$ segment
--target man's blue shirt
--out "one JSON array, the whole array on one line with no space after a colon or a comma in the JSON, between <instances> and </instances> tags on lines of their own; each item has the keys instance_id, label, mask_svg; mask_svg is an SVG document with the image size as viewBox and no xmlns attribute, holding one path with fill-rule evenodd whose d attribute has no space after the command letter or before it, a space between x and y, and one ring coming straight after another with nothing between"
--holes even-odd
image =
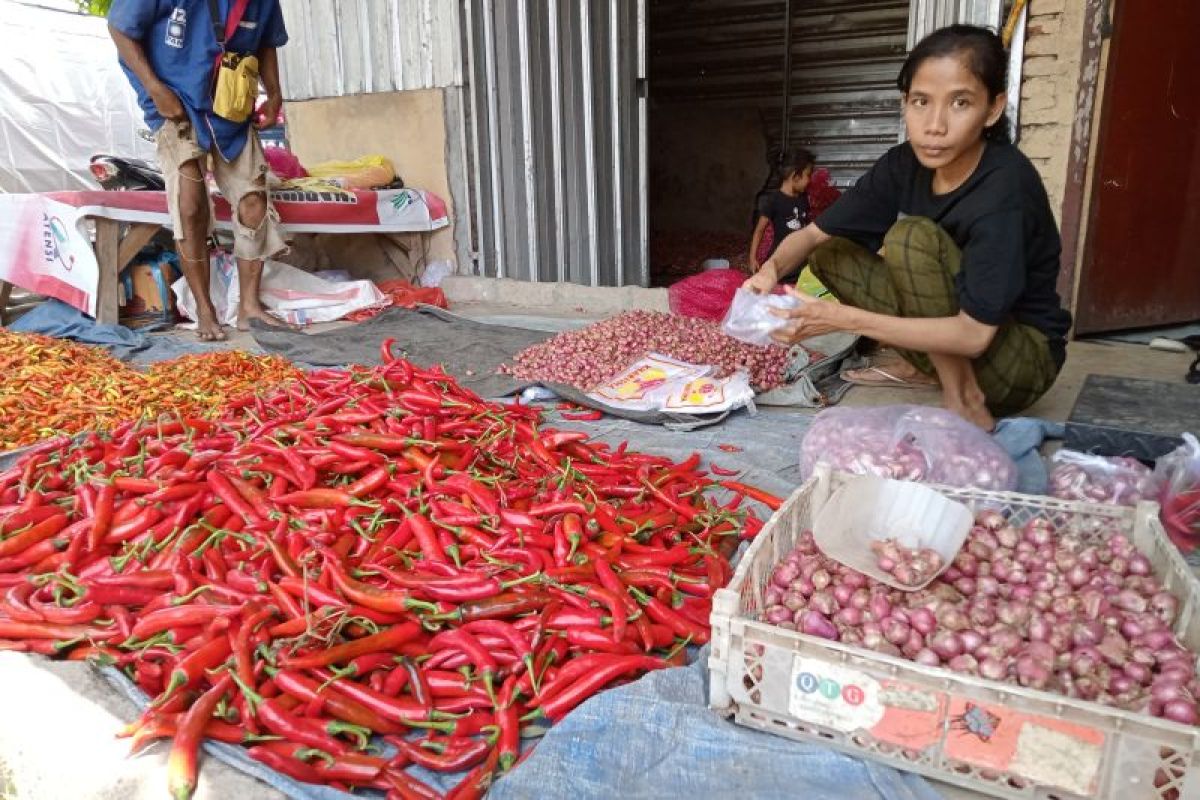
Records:
<instances>
[{"instance_id":1,"label":"man's blue shirt","mask_svg":"<svg viewBox=\"0 0 1200 800\"><path fill-rule=\"evenodd\" d=\"M212 114L211 92L214 64L220 49L213 27L207 0L113 0L107 19L112 27L141 43L151 67L160 80L178 95L191 120L200 146L208 150L215 144L219 152L228 162L239 155L247 140L250 122L235 123ZM249 0L245 13L225 49L230 52L256 54L263 48L284 46L288 38L278 0ZM164 122L143 84L122 61L122 67L137 93L147 124L156 132ZM222 20L228 18L234 0L217 0Z\"/></svg>"}]
</instances>

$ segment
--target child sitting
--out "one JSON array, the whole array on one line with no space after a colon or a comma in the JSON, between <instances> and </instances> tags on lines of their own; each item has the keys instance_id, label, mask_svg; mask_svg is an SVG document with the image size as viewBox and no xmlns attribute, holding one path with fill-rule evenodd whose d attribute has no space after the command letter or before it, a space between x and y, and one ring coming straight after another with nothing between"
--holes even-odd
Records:
<instances>
[{"instance_id":1,"label":"child sitting","mask_svg":"<svg viewBox=\"0 0 1200 800\"><path fill-rule=\"evenodd\" d=\"M806 191L811 180L816 160L810 151L800 148L784 156L775 171L778 182L776 191L761 193L757 200L755 224L750 245L749 262L752 273L757 272L761 264L767 260L787 235L804 227L810 221L808 197Z\"/></svg>"}]
</instances>

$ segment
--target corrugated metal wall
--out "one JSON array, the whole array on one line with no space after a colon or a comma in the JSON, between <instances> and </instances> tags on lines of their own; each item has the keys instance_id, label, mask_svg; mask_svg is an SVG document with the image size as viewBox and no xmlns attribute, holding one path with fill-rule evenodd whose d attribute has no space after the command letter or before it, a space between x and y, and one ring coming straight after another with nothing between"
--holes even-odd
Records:
<instances>
[{"instance_id":1,"label":"corrugated metal wall","mask_svg":"<svg viewBox=\"0 0 1200 800\"><path fill-rule=\"evenodd\" d=\"M998 26L1001 0L792 0L791 90L788 145L812 148L839 185L849 184L897 140L901 134L900 107L895 81L911 42L938 27L958 21ZM654 103L701 102L754 108L763 116L769 152L778 152L783 144L785 0L654 0L650 7L650 80Z\"/></svg>"},{"instance_id":2,"label":"corrugated metal wall","mask_svg":"<svg viewBox=\"0 0 1200 800\"><path fill-rule=\"evenodd\" d=\"M955 23L966 23L998 28L1001 23L1001 10L1004 0L912 0L912 10L907 44L910 50L924 36L938 28Z\"/></svg>"},{"instance_id":3,"label":"corrugated metal wall","mask_svg":"<svg viewBox=\"0 0 1200 800\"><path fill-rule=\"evenodd\" d=\"M448 0L280 0L290 37L289 45L280 50L281 78L285 97L292 101L367 93L463 85L460 3Z\"/></svg>"},{"instance_id":4,"label":"corrugated metal wall","mask_svg":"<svg viewBox=\"0 0 1200 800\"><path fill-rule=\"evenodd\" d=\"M839 184L848 184L897 141L901 128L895 78L904 59L909 22L909 0L796 0L792 4L792 77L789 145L811 147ZM776 153L781 146L784 79L783 63L785 4L782 0L658 0L650 6L650 87L656 104L709 102L755 108L764 118L769 150Z\"/></svg>"},{"instance_id":5,"label":"corrugated metal wall","mask_svg":"<svg viewBox=\"0 0 1200 800\"><path fill-rule=\"evenodd\" d=\"M595 285L646 284L645 97L639 95L639 76L644 75L643 0L467 0L468 43L476 208L475 245L481 275L542 281L567 281Z\"/></svg>"}]
</instances>

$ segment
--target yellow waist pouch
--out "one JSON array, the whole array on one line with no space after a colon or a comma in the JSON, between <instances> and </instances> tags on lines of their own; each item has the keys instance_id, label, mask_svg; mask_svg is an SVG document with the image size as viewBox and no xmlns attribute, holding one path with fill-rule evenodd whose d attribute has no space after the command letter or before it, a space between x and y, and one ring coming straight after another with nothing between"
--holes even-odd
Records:
<instances>
[{"instance_id":1,"label":"yellow waist pouch","mask_svg":"<svg viewBox=\"0 0 1200 800\"><path fill-rule=\"evenodd\" d=\"M258 94L259 78L259 66L257 57L253 55L245 55L227 52L222 55L216 75L213 102L213 112L218 116L236 123L244 122L253 114Z\"/></svg>"}]
</instances>

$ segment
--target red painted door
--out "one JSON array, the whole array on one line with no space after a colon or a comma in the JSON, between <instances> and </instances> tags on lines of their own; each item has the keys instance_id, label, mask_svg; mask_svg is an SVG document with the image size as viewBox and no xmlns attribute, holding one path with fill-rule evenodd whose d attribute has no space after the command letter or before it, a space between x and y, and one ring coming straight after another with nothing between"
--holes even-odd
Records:
<instances>
[{"instance_id":1,"label":"red painted door","mask_svg":"<svg viewBox=\"0 0 1200 800\"><path fill-rule=\"evenodd\" d=\"M1089 333L1200 320L1200 49L1196 38L1200 30L1200 3L1195 0L1120 0L1116 6L1098 145L1092 203L1076 312L1076 333Z\"/></svg>"}]
</instances>

